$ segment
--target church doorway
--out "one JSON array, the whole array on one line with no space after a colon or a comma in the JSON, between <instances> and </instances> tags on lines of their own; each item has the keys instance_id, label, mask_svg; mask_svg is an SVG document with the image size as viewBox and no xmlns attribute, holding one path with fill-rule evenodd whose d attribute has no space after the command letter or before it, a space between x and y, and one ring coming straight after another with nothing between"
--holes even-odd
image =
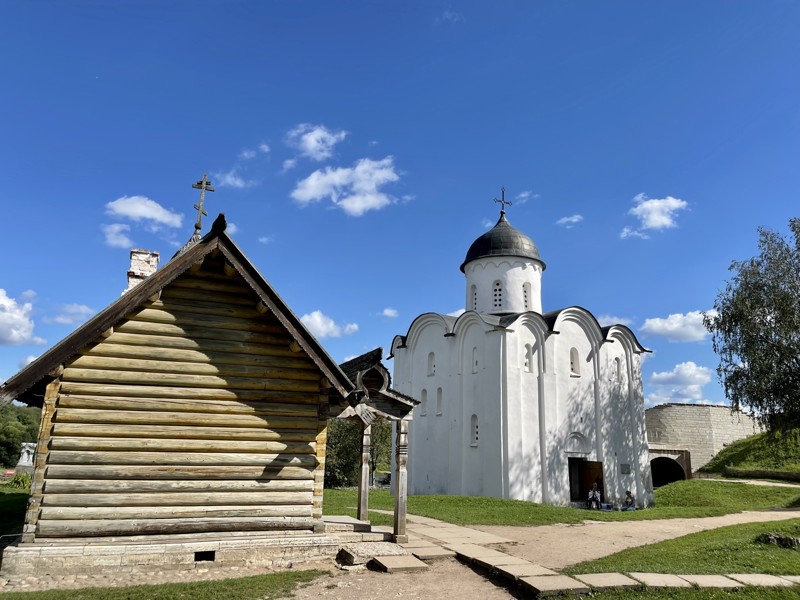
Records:
<instances>
[{"instance_id":1,"label":"church doorway","mask_svg":"<svg viewBox=\"0 0 800 600\"><path fill-rule=\"evenodd\" d=\"M655 458L650 462L654 489L673 482L686 479L686 474L682 466L676 460L664 456Z\"/></svg>"},{"instance_id":2,"label":"church doorway","mask_svg":"<svg viewBox=\"0 0 800 600\"><path fill-rule=\"evenodd\" d=\"M596 461L589 461L581 457L569 457L568 461L570 488L570 502L585 502L591 489L593 484L597 483L602 497L604 497L603 478L603 471L602 462Z\"/></svg>"}]
</instances>

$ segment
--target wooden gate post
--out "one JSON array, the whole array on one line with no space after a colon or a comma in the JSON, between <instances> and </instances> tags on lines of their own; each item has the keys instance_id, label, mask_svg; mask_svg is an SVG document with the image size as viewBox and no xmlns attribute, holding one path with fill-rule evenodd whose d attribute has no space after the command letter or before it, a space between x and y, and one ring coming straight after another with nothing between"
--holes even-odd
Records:
<instances>
[{"instance_id":1,"label":"wooden gate post","mask_svg":"<svg viewBox=\"0 0 800 600\"><path fill-rule=\"evenodd\" d=\"M362 442L361 461L360 478L358 492L358 503L357 518L361 521L369 521L368 508L369 479L370 471L371 435L371 425L364 425L362 432Z\"/></svg>"},{"instance_id":2,"label":"wooden gate post","mask_svg":"<svg viewBox=\"0 0 800 600\"><path fill-rule=\"evenodd\" d=\"M394 480L395 484L395 496L393 542L398 543L408 543L408 538L406 531L407 501L407 469L408 447L408 420L400 419L396 423L395 464Z\"/></svg>"}]
</instances>

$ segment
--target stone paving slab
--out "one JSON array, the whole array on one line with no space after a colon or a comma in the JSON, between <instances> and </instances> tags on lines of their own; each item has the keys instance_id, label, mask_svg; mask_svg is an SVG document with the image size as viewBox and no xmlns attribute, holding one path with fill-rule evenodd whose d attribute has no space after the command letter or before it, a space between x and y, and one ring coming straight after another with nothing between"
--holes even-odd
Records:
<instances>
[{"instance_id":1,"label":"stone paving slab","mask_svg":"<svg viewBox=\"0 0 800 600\"><path fill-rule=\"evenodd\" d=\"M722 575L687 575L681 574L679 577L701 588L724 588L728 589L733 588L738 588L742 587L742 584Z\"/></svg>"},{"instance_id":2,"label":"stone paving slab","mask_svg":"<svg viewBox=\"0 0 800 600\"><path fill-rule=\"evenodd\" d=\"M584 594L589 592L588 586L576 580L564 575L551 575L547 576L539 576L523 577L518 581L526 588L541 597L569 593Z\"/></svg>"},{"instance_id":3,"label":"stone paving slab","mask_svg":"<svg viewBox=\"0 0 800 600\"><path fill-rule=\"evenodd\" d=\"M784 578L772 575L762 574L729 574L728 577L744 584L753 586L770 587L786 587L793 586L794 583Z\"/></svg>"},{"instance_id":4,"label":"stone paving slab","mask_svg":"<svg viewBox=\"0 0 800 600\"><path fill-rule=\"evenodd\" d=\"M426 540L416 539L410 539L408 542L400 544L403 547L409 549L417 548L434 547L438 547L438 545L432 542Z\"/></svg>"},{"instance_id":5,"label":"stone paving slab","mask_svg":"<svg viewBox=\"0 0 800 600\"><path fill-rule=\"evenodd\" d=\"M800 584L800 575L797 576L793 575L782 575L780 577L796 584Z\"/></svg>"},{"instance_id":6,"label":"stone paving slab","mask_svg":"<svg viewBox=\"0 0 800 600\"><path fill-rule=\"evenodd\" d=\"M647 573L629 573L630 576L649 587L664 588L682 588L691 587L690 583L676 575L669 574Z\"/></svg>"},{"instance_id":7,"label":"stone paving slab","mask_svg":"<svg viewBox=\"0 0 800 600\"><path fill-rule=\"evenodd\" d=\"M436 546L410 549L410 552L415 556L421 560L431 560L455 557L455 552Z\"/></svg>"},{"instance_id":8,"label":"stone paving slab","mask_svg":"<svg viewBox=\"0 0 800 600\"><path fill-rule=\"evenodd\" d=\"M575 575L574 578L599 590L634 587L639 587L642 585L637 581L619 573L595 573L591 574Z\"/></svg>"},{"instance_id":9,"label":"stone paving slab","mask_svg":"<svg viewBox=\"0 0 800 600\"><path fill-rule=\"evenodd\" d=\"M400 572L419 571L428 570L428 565L411 555L405 556L391 556L375 557L373 560L376 566L389 573Z\"/></svg>"},{"instance_id":10,"label":"stone paving slab","mask_svg":"<svg viewBox=\"0 0 800 600\"><path fill-rule=\"evenodd\" d=\"M496 550L472 544L459 544L451 545L445 544L445 547L455 552L458 556L468 560L473 560L477 558L493 558L502 559L509 556Z\"/></svg>"},{"instance_id":11,"label":"stone paving slab","mask_svg":"<svg viewBox=\"0 0 800 600\"><path fill-rule=\"evenodd\" d=\"M518 580L523 577L542 576L555 576L559 574L555 572L538 565L530 563L525 564L514 564L500 565L495 567L495 571L499 574L507 578L514 580Z\"/></svg>"},{"instance_id":12,"label":"stone paving slab","mask_svg":"<svg viewBox=\"0 0 800 600\"><path fill-rule=\"evenodd\" d=\"M351 566L365 564L373 558L377 556L403 556L408 555L408 550L389 542L362 542L360 543L350 543L343 545L336 557L337 561L344 565Z\"/></svg>"}]
</instances>

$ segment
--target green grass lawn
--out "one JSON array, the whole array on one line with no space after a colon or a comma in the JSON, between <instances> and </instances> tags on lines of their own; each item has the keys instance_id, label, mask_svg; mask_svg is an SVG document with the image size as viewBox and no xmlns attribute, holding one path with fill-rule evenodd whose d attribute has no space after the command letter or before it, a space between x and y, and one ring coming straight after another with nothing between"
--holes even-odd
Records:
<instances>
[{"instance_id":1,"label":"green grass lawn","mask_svg":"<svg viewBox=\"0 0 800 600\"><path fill-rule=\"evenodd\" d=\"M563 570L568 574L607 572L641 572L701 574L759 573L778 575L800 574L800 550L783 548L770 544L755 542L756 537L761 533L771 532L800 538L800 518L791 520L767 523L747 523L705 531L645 546L630 549L596 560L578 564Z\"/></svg>"},{"instance_id":2,"label":"green grass lawn","mask_svg":"<svg viewBox=\"0 0 800 600\"><path fill-rule=\"evenodd\" d=\"M792 429L784 431L778 431L751 436L733 443L725 448L700 470L705 472L724 473L726 467L732 467L736 469L760 471L760 470L793 473L800 471L800 429Z\"/></svg>"},{"instance_id":3,"label":"green grass lawn","mask_svg":"<svg viewBox=\"0 0 800 600\"><path fill-rule=\"evenodd\" d=\"M135 586L122 588L90 588L75 590L52 590L44 592L10 592L2 594L3 600L60 600L66 598L70 600L226 600L230 599L243 600L269 600L291 597L296 587L306 585L317 577L326 575L325 571L313 570L292 571L234 579L201 582Z\"/></svg>"},{"instance_id":4,"label":"green grass lawn","mask_svg":"<svg viewBox=\"0 0 800 600\"><path fill-rule=\"evenodd\" d=\"M770 508L800 506L800 486L796 488L754 486L740 483L697 480L674 482L655 491L656 507L630 512L603 512L536 504L527 502L477 497L433 496L409 496L408 511L413 514L434 518L460 525L544 525L558 523L578 523L588 519L606 521L709 517L750 510L766 510ZM338 514L352 516L356 515L357 492L352 490L325 489L324 512L329 515ZM372 490L370 494L369 503L370 509L392 510L394 500L387 490ZM391 524L391 516L370 512L370 519L373 524Z\"/></svg>"}]
</instances>

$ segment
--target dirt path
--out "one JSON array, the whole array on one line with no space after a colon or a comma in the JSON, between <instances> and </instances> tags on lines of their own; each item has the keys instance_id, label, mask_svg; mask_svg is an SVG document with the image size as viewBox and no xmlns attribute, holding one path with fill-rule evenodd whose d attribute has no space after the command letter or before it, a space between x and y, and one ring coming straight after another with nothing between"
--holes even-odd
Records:
<instances>
[{"instance_id":1,"label":"dirt path","mask_svg":"<svg viewBox=\"0 0 800 600\"><path fill-rule=\"evenodd\" d=\"M477 526L472 528L517 541L498 549L549 568L560 569L573 564L602 557L629 548L658 542L705 530L741 523L772 521L800 518L800 510L748 512L707 518L617 522L588 521L578 525L557 525L533 527ZM325 598L332 600L367 600L396 598L425 599L433 598L437 600L471 598L491 600L508 599L514 597L508 589L495 585L468 567L452 560L432 562L429 571L421 574L387 574L368 571L349 573L337 571L296 592L295 598L302 600Z\"/></svg>"}]
</instances>

